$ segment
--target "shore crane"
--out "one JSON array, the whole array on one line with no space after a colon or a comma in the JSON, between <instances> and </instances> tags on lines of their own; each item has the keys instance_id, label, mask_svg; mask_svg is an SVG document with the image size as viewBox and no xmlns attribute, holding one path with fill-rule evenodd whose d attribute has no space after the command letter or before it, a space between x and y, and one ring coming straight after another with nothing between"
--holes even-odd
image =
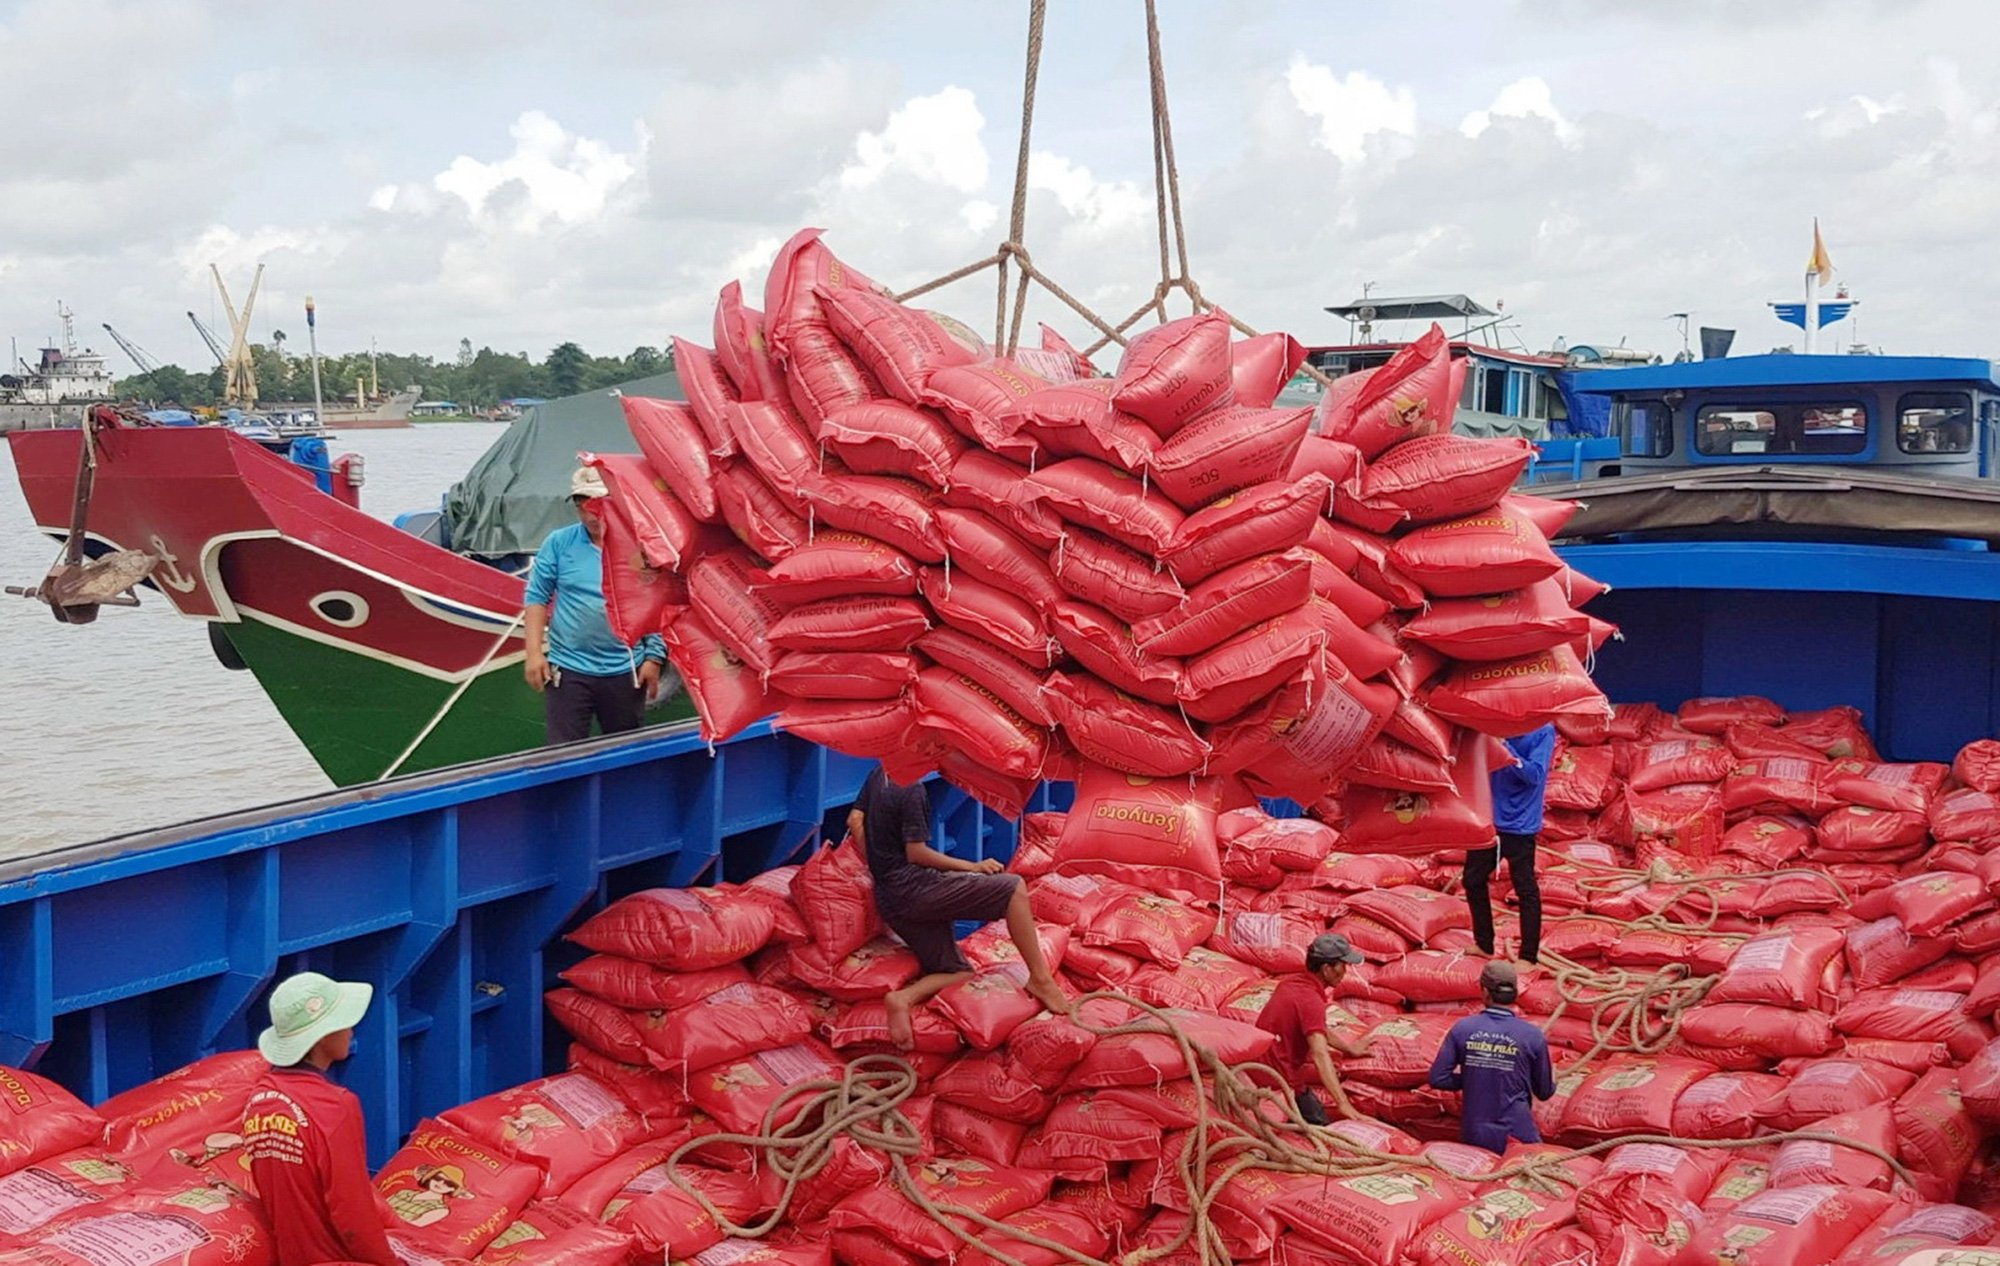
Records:
<instances>
[{"instance_id":1,"label":"shore crane","mask_svg":"<svg viewBox=\"0 0 2000 1266\"><path fill-rule=\"evenodd\" d=\"M199 318L191 309L185 313L195 329L216 359L218 366L226 366L228 358L227 354L215 335Z\"/></svg>"},{"instance_id":2,"label":"shore crane","mask_svg":"<svg viewBox=\"0 0 2000 1266\"><path fill-rule=\"evenodd\" d=\"M232 339L226 355L222 360L224 375L223 400L226 405L247 409L255 406L258 389L249 339L250 324L265 265L258 264L243 306L239 313L220 274L219 267L212 263L211 272L232 332Z\"/></svg>"},{"instance_id":3,"label":"shore crane","mask_svg":"<svg viewBox=\"0 0 2000 1266\"><path fill-rule=\"evenodd\" d=\"M108 323L104 323L103 328L120 348L134 363L142 374L150 374L160 368L160 364L142 349L122 335Z\"/></svg>"}]
</instances>

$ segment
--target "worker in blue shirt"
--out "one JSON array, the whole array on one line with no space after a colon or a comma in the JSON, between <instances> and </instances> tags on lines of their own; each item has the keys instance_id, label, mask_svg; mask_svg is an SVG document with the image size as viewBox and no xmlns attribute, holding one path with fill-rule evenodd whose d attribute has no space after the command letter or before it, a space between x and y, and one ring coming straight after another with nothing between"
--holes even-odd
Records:
<instances>
[{"instance_id":1,"label":"worker in blue shirt","mask_svg":"<svg viewBox=\"0 0 2000 1266\"><path fill-rule=\"evenodd\" d=\"M636 646L627 646L613 633L607 614L602 569L603 509L608 490L598 470L585 466L572 476L571 499L581 521L550 533L535 556L525 595L526 654L524 668L528 685L544 694L546 737L551 745L589 737L593 720L605 735L636 729L642 724L645 704L659 694L665 654L663 639L656 633L646 635Z\"/></svg>"},{"instance_id":2,"label":"worker in blue shirt","mask_svg":"<svg viewBox=\"0 0 2000 1266\"><path fill-rule=\"evenodd\" d=\"M1520 984L1514 964L1496 959L1485 964L1479 981L1486 1001L1484 1010L1455 1022L1428 1073L1429 1086L1440 1090L1462 1090L1461 1141L1502 1154L1512 1139L1531 1144L1542 1141L1532 1115L1532 1099L1551 1099L1556 1087L1544 1032L1512 1010Z\"/></svg>"},{"instance_id":3,"label":"worker in blue shirt","mask_svg":"<svg viewBox=\"0 0 2000 1266\"><path fill-rule=\"evenodd\" d=\"M1481 953L1495 953L1495 936L1489 884L1500 860L1507 862L1519 908L1521 935L1520 958L1529 963L1538 962L1542 925L1541 895L1535 869L1538 836L1543 824L1545 795L1556 734L1549 724L1505 742L1517 763L1493 771L1490 780L1497 840L1495 846L1468 851L1462 879L1471 914L1474 938Z\"/></svg>"}]
</instances>

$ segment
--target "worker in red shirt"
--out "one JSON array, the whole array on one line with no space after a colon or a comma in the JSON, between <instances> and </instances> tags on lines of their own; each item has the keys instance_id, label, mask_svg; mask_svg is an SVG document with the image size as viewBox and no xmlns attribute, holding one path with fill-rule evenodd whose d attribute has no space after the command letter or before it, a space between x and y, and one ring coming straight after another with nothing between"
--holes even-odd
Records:
<instances>
[{"instance_id":1,"label":"worker in red shirt","mask_svg":"<svg viewBox=\"0 0 2000 1266\"><path fill-rule=\"evenodd\" d=\"M339 982L309 971L289 977L276 987L269 1002L272 1024L259 1036L258 1049L272 1065L256 1086L247 1105L242 1129L251 1176L274 1233L277 1266L318 1266L335 1261L400 1266L386 1234L382 1209L367 1169L362 1110L357 1096L329 1080L328 1067L349 1056L353 1029L367 1011L373 992L369 984Z\"/></svg>"},{"instance_id":2,"label":"worker in red shirt","mask_svg":"<svg viewBox=\"0 0 2000 1266\"><path fill-rule=\"evenodd\" d=\"M1277 1035L1271 1053L1272 1063L1290 1078L1301 1117L1311 1125L1327 1125L1330 1119L1315 1086L1340 1101L1340 1092L1331 1057L1334 1052L1350 1057L1366 1054L1372 1040L1366 1037L1352 1044L1331 1033L1326 1026L1327 992L1339 984L1350 965L1365 961L1345 936L1327 932L1315 938L1307 950L1305 972L1288 976L1278 984L1255 1022L1259 1028Z\"/></svg>"}]
</instances>

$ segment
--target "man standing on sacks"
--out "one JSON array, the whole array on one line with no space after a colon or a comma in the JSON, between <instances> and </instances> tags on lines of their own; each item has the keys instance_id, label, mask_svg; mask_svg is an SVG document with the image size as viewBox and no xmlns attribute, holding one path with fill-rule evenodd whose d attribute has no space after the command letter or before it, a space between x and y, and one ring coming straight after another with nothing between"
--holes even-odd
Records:
<instances>
[{"instance_id":1,"label":"man standing on sacks","mask_svg":"<svg viewBox=\"0 0 2000 1266\"><path fill-rule=\"evenodd\" d=\"M972 976L971 967L958 948L954 925L957 920L988 922L1003 917L1029 976L1023 984L1028 993L1053 1011L1067 1015L1074 1007L1054 978L1036 932L1027 889L1020 876L1004 873L1001 863L993 859L974 862L952 857L933 848L930 800L924 784L900 785L879 767L870 774L848 816L849 838L863 843L881 918L915 953L923 974L914 982L885 996L888 1027L893 1041L904 1050L913 1045L912 1013L914 1008L951 985Z\"/></svg>"}]
</instances>

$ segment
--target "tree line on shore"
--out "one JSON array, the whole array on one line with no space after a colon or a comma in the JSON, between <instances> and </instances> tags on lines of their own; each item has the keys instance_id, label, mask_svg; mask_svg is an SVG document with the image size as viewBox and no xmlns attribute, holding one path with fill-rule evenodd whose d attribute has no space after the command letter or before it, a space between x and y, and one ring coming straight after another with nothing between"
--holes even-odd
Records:
<instances>
[{"instance_id":1,"label":"tree line on shore","mask_svg":"<svg viewBox=\"0 0 2000 1266\"><path fill-rule=\"evenodd\" d=\"M329 403L354 399L358 390L369 391L378 380L384 396L415 386L425 400L454 401L466 412L490 410L504 400L528 397L557 398L671 370L671 353L651 346L638 346L625 356L592 356L574 342L562 342L538 362L524 352L500 352L486 346L475 350L469 339L460 339L456 356L446 361L422 354L374 352L365 351L319 356L323 398ZM116 381L117 396L159 407L199 408L221 404L224 378L220 365L199 373L171 364ZM269 342L251 344L261 401L310 401L313 397L311 359L293 352L286 331L274 329Z\"/></svg>"}]
</instances>

